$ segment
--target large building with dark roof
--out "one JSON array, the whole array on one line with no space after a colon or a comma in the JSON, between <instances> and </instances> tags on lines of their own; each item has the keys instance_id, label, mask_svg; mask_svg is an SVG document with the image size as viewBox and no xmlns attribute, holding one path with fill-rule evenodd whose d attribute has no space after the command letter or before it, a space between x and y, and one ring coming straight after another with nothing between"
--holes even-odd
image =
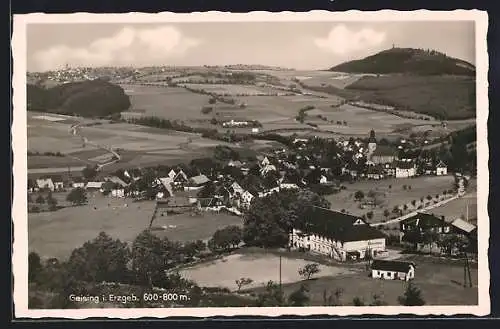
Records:
<instances>
[{"instance_id":1,"label":"large building with dark roof","mask_svg":"<svg viewBox=\"0 0 500 329\"><path fill-rule=\"evenodd\" d=\"M304 223L293 228L289 238L290 247L294 249L304 249L313 252L323 254L341 261L361 259L365 258L368 253L373 256L385 250L386 237L383 233L367 224L362 218L340 212L318 207L310 207L306 212Z\"/></svg>"}]
</instances>

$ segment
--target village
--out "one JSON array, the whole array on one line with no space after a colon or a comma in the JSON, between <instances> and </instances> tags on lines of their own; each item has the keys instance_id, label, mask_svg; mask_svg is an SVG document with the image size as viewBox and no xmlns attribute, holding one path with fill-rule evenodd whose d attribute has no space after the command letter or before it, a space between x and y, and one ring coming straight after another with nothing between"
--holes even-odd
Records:
<instances>
[{"instance_id":1,"label":"village","mask_svg":"<svg viewBox=\"0 0 500 329\"><path fill-rule=\"evenodd\" d=\"M370 261L372 279L401 280L408 281L418 276L418 264L410 260L400 260L391 249L395 245L405 245L416 253L427 252L461 259L465 255L468 264L477 258L477 230L474 216L456 217L433 215L434 210L467 194L467 188L474 179L470 173L450 172L446 163L431 152L417 152L406 139L394 145L380 145L372 129L366 139L353 139L341 141L317 138L293 138L288 148L280 148L242 159L234 149L222 146L215 147L213 158L193 160L190 164L124 169L111 173L103 173L95 168L85 168L82 173L67 173L63 175L48 175L28 179L28 209L30 213L57 211L60 206L54 196L60 195L76 207L92 202L92 198L106 198L110 200L124 200L125 207L147 201L155 203L149 222L149 228L155 231L170 231L175 238L175 225L161 225L162 221L182 212L194 216L204 213L226 213L244 219L253 202L281 192L309 190L324 196L333 196L350 191L356 205L355 210L348 210L333 203L330 209L312 205L305 212L306 223L298 224L289 233L287 249L318 255L339 263L351 263ZM402 186L400 194L411 193L412 188L418 189L419 180L437 181L447 177L447 187L435 194L428 190L430 194L389 207L387 202L381 201L377 186L387 181L391 182L390 188L395 189ZM350 190L359 182L369 183L373 188L367 192ZM240 248L245 245L238 241Z\"/></svg>"}]
</instances>

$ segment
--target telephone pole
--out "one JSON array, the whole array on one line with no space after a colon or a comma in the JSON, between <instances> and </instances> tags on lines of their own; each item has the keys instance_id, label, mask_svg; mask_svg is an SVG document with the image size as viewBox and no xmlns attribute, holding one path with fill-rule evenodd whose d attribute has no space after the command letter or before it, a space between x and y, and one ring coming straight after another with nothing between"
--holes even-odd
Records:
<instances>
[{"instance_id":1,"label":"telephone pole","mask_svg":"<svg viewBox=\"0 0 500 329\"><path fill-rule=\"evenodd\" d=\"M280 254L279 259L279 282L280 292L282 292L282 257Z\"/></svg>"}]
</instances>

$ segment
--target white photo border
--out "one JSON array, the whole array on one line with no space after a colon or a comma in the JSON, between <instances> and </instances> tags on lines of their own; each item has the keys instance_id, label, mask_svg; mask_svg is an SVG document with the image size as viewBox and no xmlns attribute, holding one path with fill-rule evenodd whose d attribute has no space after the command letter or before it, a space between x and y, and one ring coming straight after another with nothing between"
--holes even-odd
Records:
<instances>
[{"instance_id":1,"label":"white photo border","mask_svg":"<svg viewBox=\"0 0 500 329\"><path fill-rule=\"evenodd\" d=\"M300 13L287 11L276 13L258 11L247 13L215 12L195 12L187 14L166 12L153 14L147 13L103 14L80 13L66 14L49 14L39 13L14 15L13 22L12 53L13 59L13 111L12 134L14 189L12 217L14 230L12 264L14 279L13 298L16 318L65 318L70 319L101 318L129 319L148 318L189 317L200 318L219 316L267 316L271 317L291 315L296 316L324 315L343 316L351 316L367 314L388 315L408 314L417 315L473 315L482 316L490 314L490 278L488 258L489 232L488 200L489 190L489 173L488 162L489 156L487 126L489 108L488 95L488 62L487 43L488 17L487 12L476 10L432 11L425 10L409 11L385 10L369 12L352 10L344 12L312 11ZM47 310L28 309L28 243L26 190L27 186L27 156L26 90L27 24L60 23L164 23L197 22L267 22L352 21L475 21L476 62L477 142L478 211L478 305L468 306L368 306L352 307L346 306L324 307L258 307L240 308L236 307L222 308L150 308L144 309L132 308Z\"/></svg>"}]
</instances>

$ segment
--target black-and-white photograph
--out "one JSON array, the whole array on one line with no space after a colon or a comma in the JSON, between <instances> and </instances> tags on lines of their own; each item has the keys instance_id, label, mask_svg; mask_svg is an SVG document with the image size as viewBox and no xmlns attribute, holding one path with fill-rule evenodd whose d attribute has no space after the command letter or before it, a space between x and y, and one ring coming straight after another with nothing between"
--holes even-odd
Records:
<instances>
[{"instance_id":1,"label":"black-and-white photograph","mask_svg":"<svg viewBox=\"0 0 500 329\"><path fill-rule=\"evenodd\" d=\"M489 313L488 229L487 198L488 190L486 14L475 11L388 13L310 13L253 15L224 13L109 15L20 15L14 18L14 186L14 263L16 312L29 316L137 316L139 309L150 309L148 316L251 314L363 314Z\"/></svg>"}]
</instances>

